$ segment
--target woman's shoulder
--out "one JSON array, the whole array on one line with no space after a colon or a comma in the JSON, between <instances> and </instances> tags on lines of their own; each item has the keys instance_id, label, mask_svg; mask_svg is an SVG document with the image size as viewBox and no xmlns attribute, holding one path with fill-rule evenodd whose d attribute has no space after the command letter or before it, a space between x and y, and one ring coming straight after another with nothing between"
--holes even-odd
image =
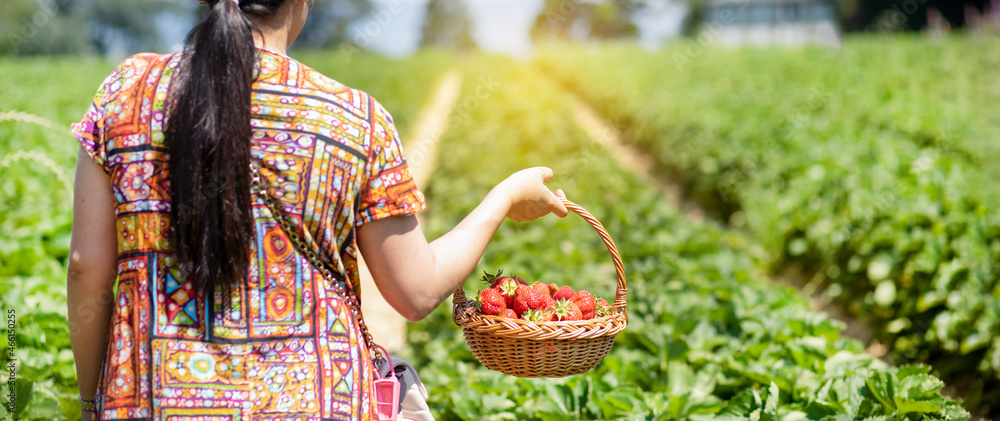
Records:
<instances>
[{"instance_id":1,"label":"woman's shoulder","mask_svg":"<svg viewBox=\"0 0 1000 421\"><path fill-rule=\"evenodd\" d=\"M126 92L138 85L138 82L145 79L155 70L159 73L159 70L173 62L174 54L139 53L130 56L118 64L115 68L106 78L100 88L97 96L105 95L105 100L111 100L109 96L113 96L122 92Z\"/></svg>"},{"instance_id":2,"label":"woman's shoulder","mask_svg":"<svg viewBox=\"0 0 1000 421\"><path fill-rule=\"evenodd\" d=\"M333 102L339 107L371 123L382 123L386 120L391 121L387 111L375 98L365 91L347 85L335 78L324 74L303 63L291 58L264 51L261 66L261 77L257 80L267 84L287 86L297 93L321 98L329 102ZM287 68L283 63L287 63Z\"/></svg>"},{"instance_id":3,"label":"woman's shoulder","mask_svg":"<svg viewBox=\"0 0 1000 421\"><path fill-rule=\"evenodd\" d=\"M135 54L126 58L121 63L117 65L111 76L119 76L140 75L148 72L151 68L160 67L169 63L177 54L164 54L144 52Z\"/></svg>"}]
</instances>

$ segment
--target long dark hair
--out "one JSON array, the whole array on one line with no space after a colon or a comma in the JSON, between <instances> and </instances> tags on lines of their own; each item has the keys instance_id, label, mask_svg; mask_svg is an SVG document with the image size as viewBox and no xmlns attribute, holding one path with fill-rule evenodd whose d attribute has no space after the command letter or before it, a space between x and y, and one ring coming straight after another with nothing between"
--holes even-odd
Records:
<instances>
[{"instance_id":1,"label":"long dark hair","mask_svg":"<svg viewBox=\"0 0 1000 421\"><path fill-rule=\"evenodd\" d=\"M286 0L242 0L238 3L231 0L208 0L210 9L204 19L188 36L189 50L185 53L180 81L173 93L172 111L164 134L169 151L172 243L180 266L191 274L195 288L200 291L232 291L245 279L249 263L249 251L254 232L251 211L250 182L251 92L257 58L253 37L254 27L247 15L271 16Z\"/></svg>"}]
</instances>

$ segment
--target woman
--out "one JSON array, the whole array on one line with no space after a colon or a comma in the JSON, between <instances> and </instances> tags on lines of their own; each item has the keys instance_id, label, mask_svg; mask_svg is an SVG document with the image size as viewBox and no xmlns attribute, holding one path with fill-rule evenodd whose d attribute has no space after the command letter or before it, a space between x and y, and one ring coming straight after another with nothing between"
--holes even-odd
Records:
<instances>
[{"instance_id":1,"label":"woman","mask_svg":"<svg viewBox=\"0 0 1000 421\"><path fill-rule=\"evenodd\" d=\"M468 277L502 219L530 220L552 213L565 217L567 210L544 184L553 175L547 167L522 170L497 185L474 211L449 233L428 244L413 214L426 207L410 176L390 114L366 94L346 87L285 56L285 49L298 35L306 19L309 0L210 0L208 17L192 32L192 49L176 55L139 54L123 62L100 87L92 107L73 131L81 143L76 173L74 219L68 280L69 319L85 419L369 419L372 415L372 355L342 297L296 249L260 194L251 192L251 162L300 237L315 240L348 295L357 294L357 250L364 255L379 290L396 310L412 321L424 318Z\"/></svg>"}]
</instances>

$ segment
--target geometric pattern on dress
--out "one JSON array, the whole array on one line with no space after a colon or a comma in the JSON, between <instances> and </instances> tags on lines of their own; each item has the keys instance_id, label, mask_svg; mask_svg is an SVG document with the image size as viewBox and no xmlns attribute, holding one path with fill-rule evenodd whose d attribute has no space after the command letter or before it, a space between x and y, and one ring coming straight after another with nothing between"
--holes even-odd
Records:
<instances>
[{"instance_id":1,"label":"geometric pattern on dress","mask_svg":"<svg viewBox=\"0 0 1000 421\"><path fill-rule=\"evenodd\" d=\"M190 281L186 280L178 281L173 271L165 273L164 279L164 303L167 313L167 320L169 324L183 326L197 326L198 315L197 312L197 302L194 295L192 286Z\"/></svg>"},{"instance_id":2,"label":"geometric pattern on dress","mask_svg":"<svg viewBox=\"0 0 1000 421\"><path fill-rule=\"evenodd\" d=\"M124 61L102 84L84 118L72 128L82 147L110 176L116 203L116 230L118 237L118 286L107 351L99 385L98 418L148 420L364 420L372 417L371 388L374 368L353 316L330 284L294 248L260 196L251 197L255 236L251 244L246 284L226 295L216 292L207 297L195 291L188 273L177 265L170 242L170 192L168 156L163 131L168 124L171 87L176 86L183 55L138 54ZM367 94L347 87L287 57L261 50L252 93L251 154L262 163L260 172L270 192L302 236L314 239L329 256L352 299L359 295L356 230L362 224L389 216L414 214L425 207L424 199L413 183L390 114Z\"/></svg>"},{"instance_id":3,"label":"geometric pattern on dress","mask_svg":"<svg viewBox=\"0 0 1000 421\"><path fill-rule=\"evenodd\" d=\"M139 304L150 299L147 292L149 268L152 263L150 255L138 255L119 260L117 294L114 307L106 361L102 370L99 383L102 387L100 398L103 408L119 408L108 412L119 418L140 418L149 416L148 403L150 402L149 369L151 362L147 339L148 325L148 307Z\"/></svg>"}]
</instances>

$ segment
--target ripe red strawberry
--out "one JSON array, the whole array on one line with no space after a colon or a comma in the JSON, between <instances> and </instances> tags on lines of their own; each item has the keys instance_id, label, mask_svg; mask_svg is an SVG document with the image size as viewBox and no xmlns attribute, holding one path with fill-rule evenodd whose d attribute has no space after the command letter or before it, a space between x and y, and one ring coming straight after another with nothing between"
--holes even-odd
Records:
<instances>
[{"instance_id":1,"label":"ripe red strawberry","mask_svg":"<svg viewBox=\"0 0 1000 421\"><path fill-rule=\"evenodd\" d=\"M505 304L508 307L512 307L519 284L512 278L506 277L502 282L498 282L493 289L497 290L504 298Z\"/></svg>"},{"instance_id":2,"label":"ripe red strawberry","mask_svg":"<svg viewBox=\"0 0 1000 421\"><path fill-rule=\"evenodd\" d=\"M512 309L508 308L507 308L499 315L502 317L510 319L517 319L518 317L516 313Z\"/></svg>"},{"instance_id":3,"label":"ripe red strawberry","mask_svg":"<svg viewBox=\"0 0 1000 421\"><path fill-rule=\"evenodd\" d=\"M543 295L541 299L543 301L539 305L540 308L537 310L546 311L550 311L554 306L557 301L547 295Z\"/></svg>"},{"instance_id":4,"label":"ripe red strawberry","mask_svg":"<svg viewBox=\"0 0 1000 421\"><path fill-rule=\"evenodd\" d=\"M514 281L513 278L505 276L501 276L501 277L496 278L492 283L490 287L496 289L500 288L500 286L511 281Z\"/></svg>"},{"instance_id":5,"label":"ripe red strawberry","mask_svg":"<svg viewBox=\"0 0 1000 421\"><path fill-rule=\"evenodd\" d=\"M598 299L595 304L595 316L605 316L610 314L611 310L609 303L603 299Z\"/></svg>"},{"instance_id":6,"label":"ripe red strawberry","mask_svg":"<svg viewBox=\"0 0 1000 421\"><path fill-rule=\"evenodd\" d=\"M540 282L535 282L535 283L531 285L531 288L535 289L539 292L547 296L551 297L551 293L547 284L544 284Z\"/></svg>"},{"instance_id":7,"label":"ripe red strawberry","mask_svg":"<svg viewBox=\"0 0 1000 421\"><path fill-rule=\"evenodd\" d=\"M567 286L561 286L556 292L552 294L552 299L558 300L562 299L571 300L575 294L571 287Z\"/></svg>"},{"instance_id":8,"label":"ripe red strawberry","mask_svg":"<svg viewBox=\"0 0 1000 421\"><path fill-rule=\"evenodd\" d=\"M516 291L515 298L513 303L511 307L519 316L523 316L523 314L531 309L527 304L528 299L529 291L534 291L529 288L525 286L519 286Z\"/></svg>"},{"instance_id":9,"label":"ripe red strawberry","mask_svg":"<svg viewBox=\"0 0 1000 421\"><path fill-rule=\"evenodd\" d=\"M517 291L512 308L522 317L528 310L542 310L544 305L546 304L545 298L547 296L532 288L527 286L519 286Z\"/></svg>"},{"instance_id":10,"label":"ripe red strawberry","mask_svg":"<svg viewBox=\"0 0 1000 421\"><path fill-rule=\"evenodd\" d=\"M502 296L495 290L491 288L487 288L480 292L479 300L480 304L480 309L483 314L491 315L495 315L499 314L506 309L506 305Z\"/></svg>"},{"instance_id":11,"label":"ripe red strawberry","mask_svg":"<svg viewBox=\"0 0 1000 421\"><path fill-rule=\"evenodd\" d=\"M510 277L502 275L502 269L498 270L496 274L491 274L485 271L484 272L484 276L480 279L484 282L491 288L497 289L499 285L507 281L514 279Z\"/></svg>"},{"instance_id":12,"label":"ripe red strawberry","mask_svg":"<svg viewBox=\"0 0 1000 421\"><path fill-rule=\"evenodd\" d=\"M595 314L595 299L587 290L579 290L571 301L575 303L580 309L585 320L594 318Z\"/></svg>"},{"instance_id":13,"label":"ripe red strawberry","mask_svg":"<svg viewBox=\"0 0 1000 421\"><path fill-rule=\"evenodd\" d=\"M573 321L582 320L583 316L582 313L577 305L571 301L565 299L561 299L555 302L550 320L555 321Z\"/></svg>"}]
</instances>

